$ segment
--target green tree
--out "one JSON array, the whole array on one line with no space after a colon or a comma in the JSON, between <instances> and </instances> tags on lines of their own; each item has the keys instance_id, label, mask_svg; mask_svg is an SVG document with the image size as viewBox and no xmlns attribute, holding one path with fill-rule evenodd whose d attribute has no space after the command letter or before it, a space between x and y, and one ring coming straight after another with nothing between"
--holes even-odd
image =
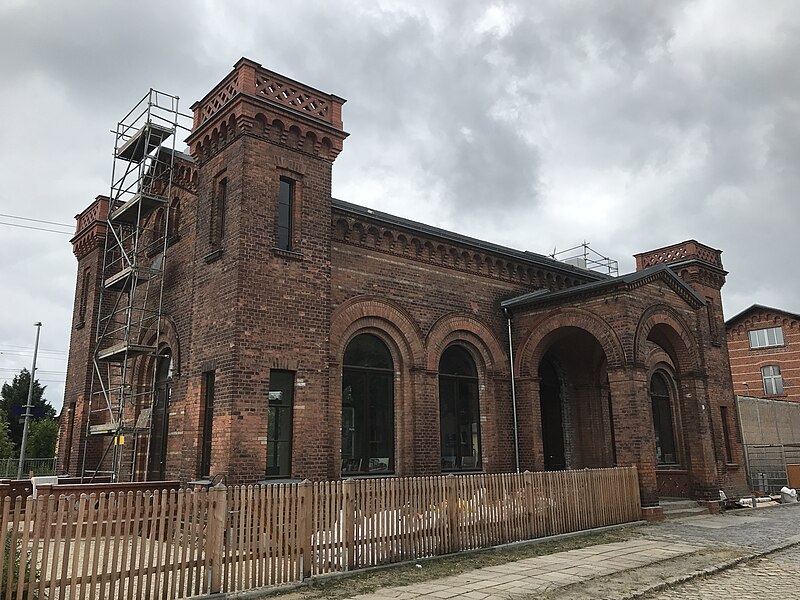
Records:
<instances>
[{"instance_id":1,"label":"green tree","mask_svg":"<svg viewBox=\"0 0 800 600\"><path fill-rule=\"evenodd\" d=\"M0 392L0 410L7 415L10 436L18 452L21 442L23 427L21 420L27 399L30 382L30 372L24 368L19 374L15 375L11 384L5 383ZM44 418L54 420L56 415L55 410L44 397L45 386L41 386L38 380L34 380L32 400L32 413L36 419Z\"/></svg>"},{"instance_id":2,"label":"green tree","mask_svg":"<svg viewBox=\"0 0 800 600\"><path fill-rule=\"evenodd\" d=\"M5 419L5 415L0 411L0 459L14 458L15 452L15 447L13 442L11 439L8 424Z\"/></svg>"},{"instance_id":3,"label":"green tree","mask_svg":"<svg viewBox=\"0 0 800 600\"><path fill-rule=\"evenodd\" d=\"M58 432L58 421L48 418L43 418L31 422L26 450L26 458L53 458L55 454L55 449Z\"/></svg>"}]
</instances>

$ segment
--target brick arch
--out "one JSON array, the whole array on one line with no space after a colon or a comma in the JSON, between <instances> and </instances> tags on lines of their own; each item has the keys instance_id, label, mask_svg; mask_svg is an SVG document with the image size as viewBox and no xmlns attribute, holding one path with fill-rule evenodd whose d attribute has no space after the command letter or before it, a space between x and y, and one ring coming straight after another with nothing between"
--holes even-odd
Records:
<instances>
[{"instance_id":1,"label":"brick arch","mask_svg":"<svg viewBox=\"0 0 800 600\"><path fill-rule=\"evenodd\" d=\"M331 316L331 329L330 342L332 362L340 364L347 344L357 333L371 331L382 331L385 335L390 337L400 354L400 358L407 367L421 364L425 353L420 330L410 315L400 307L385 300L368 297L355 297L338 306Z\"/></svg>"},{"instance_id":2,"label":"brick arch","mask_svg":"<svg viewBox=\"0 0 800 600\"><path fill-rule=\"evenodd\" d=\"M672 358L679 372L683 374L699 371L701 364L697 349L698 343L686 321L671 306L660 304L649 308L643 313L638 323L634 338L633 364L642 364L647 355L647 345L648 338L653 328L659 325L666 326L667 337L675 354Z\"/></svg>"},{"instance_id":3,"label":"brick arch","mask_svg":"<svg viewBox=\"0 0 800 600\"><path fill-rule=\"evenodd\" d=\"M501 344L488 326L480 320L471 315L452 313L442 317L434 323L426 338L426 357L427 369L431 371L438 371L440 358L446 347L453 342L462 341L469 343L480 354L480 358L487 372L493 371L506 374L508 370L506 355Z\"/></svg>"},{"instance_id":4,"label":"brick arch","mask_svg":"<svg viewBox=\"0 0 800 600\"><path fill-rule=\"evenodd\" d=\"M169 347L172 355L173 371L173 377L178 379L181 375L181 345L175 324L171 317L162 314L160 321L160 330L157 336L154 325L143 333L140 339L140 343L156 347L158 352L165 347ZM144 385L153 372L155 356L140 356L135 360L132 372L134 380L137 385Z\"/></svg>"},{"instance_id":5,"label":"brick arch","mask_svg":"<svg viewBox=\"0 0 800 600\"><path fill-rule=\"evenodd\" d=\"M535 375L538 371L538 366L548 346L546 339L559 329L570 327L581 329L592 335L598 342L605 352L608 368L616 368L625 365L626 361L622 343L616 333L609 324L596 315L588 311L575 308L569 308L553 314L535 326L532 332L524 342L515 362L515 370L521 375Z\"/></svg>"}]
</instances>

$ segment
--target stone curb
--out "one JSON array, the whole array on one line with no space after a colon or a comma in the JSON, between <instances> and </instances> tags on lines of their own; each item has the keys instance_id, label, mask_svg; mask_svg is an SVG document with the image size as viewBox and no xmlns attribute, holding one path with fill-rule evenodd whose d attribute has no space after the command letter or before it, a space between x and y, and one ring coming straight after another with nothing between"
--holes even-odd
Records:
<instances>
[{"instance_id":1,"label":"stone curb","mask_svg":"<svg viewBox=\"0 0 800 600\"><path fill-rule=\"evenodd\" d=\"M784 542L771 546L763 550L744 555L740 557L715 564L709 567L663 581L638 590L628 595L611 597L607 600L636 600L677 585L683 584L698 578L704 577L725 571L737 566L785 549L800 543L800 536L793 536Z\"/></svg>"}]
</instances>

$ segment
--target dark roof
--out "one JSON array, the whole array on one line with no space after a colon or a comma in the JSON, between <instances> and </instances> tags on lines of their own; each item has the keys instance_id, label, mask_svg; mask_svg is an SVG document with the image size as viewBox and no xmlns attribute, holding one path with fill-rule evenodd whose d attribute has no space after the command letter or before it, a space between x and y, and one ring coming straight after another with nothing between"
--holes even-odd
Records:
<instances>
[{"instance_id":1,"label":"dark roof","mask_svg":"<svg viewBox=\"0 0 800 600\"><path fill-rule=\"evenodd\" d=\"M568 298L587 294L600 293L621 286L631 286L649 278L658 277L666 279L678 293L682 295L690 304L695 303L698 307L705 305L705 300L700 296L684 281L679 277L666 264L659 264L636 272L625 275L592 282L556 291L541 289L502 301L500 307L507 309Z\"/></svg>"},{"instance_id":2,"label":"dark roof","mask_svg":"<svg viewBox=\"0 0 800 600\"><path fill-rule=\"evenodd\" d=\"M170 148L162 146L159 150L167 153L171 153L177 158L191 163L195 163L193 157L183 152L177 150L173 150Z\"/></svg>"},{"instance_id":3,"label":"dark roof","mask_svg":"<svg viewBox=\"0 0 800 600\"><path fill-rule=\"evenodd\" d=\"M800 314L795 313L781 309L758 304L754 304L725 321L726 327L730 327L735 322L743 318L748 314L757 310L770 311L784 314L796 319L800 320Z\"/></svg>"},{"instance_id":4,"label":"dark roof","mask_svg":"<svg viewBox=\"0 0 800 600\"><path fill-rule=\"evenodd\" d=\"M495 244L389 214L334 198L332 198L332 206L336 209L358 215L369 219L434 237L498 254L523 262L585 279L600 280L609 280L612 276L573 266L546 256L531 252L518 250Z\"/></svg>"}]
</instances>

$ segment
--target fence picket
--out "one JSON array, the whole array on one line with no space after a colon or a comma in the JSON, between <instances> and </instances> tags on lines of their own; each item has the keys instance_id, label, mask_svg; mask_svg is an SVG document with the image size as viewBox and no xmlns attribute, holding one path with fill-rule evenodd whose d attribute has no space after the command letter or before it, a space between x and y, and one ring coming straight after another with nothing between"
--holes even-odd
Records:
<instances>
[{"instance_id":1,"label":"fence picket","mask_svg":"<svg viewBox=\"0 0 800 600\"><path fill-rule=\"evenodd\" d=\"M3 499L0 509L0 546L12 548L31 560L9 560L1 565L8 583L4 599L27 597L70 598L179 598L211 592L240 592L262 586L296 582L310 576L483 547L553 534L599 527L641 518L637 468L624 467L566 472L450 475L409 478L381 478L259 486L237 486L196 492L181 490L73 496Z\"/></svg>"}]
</instances>

